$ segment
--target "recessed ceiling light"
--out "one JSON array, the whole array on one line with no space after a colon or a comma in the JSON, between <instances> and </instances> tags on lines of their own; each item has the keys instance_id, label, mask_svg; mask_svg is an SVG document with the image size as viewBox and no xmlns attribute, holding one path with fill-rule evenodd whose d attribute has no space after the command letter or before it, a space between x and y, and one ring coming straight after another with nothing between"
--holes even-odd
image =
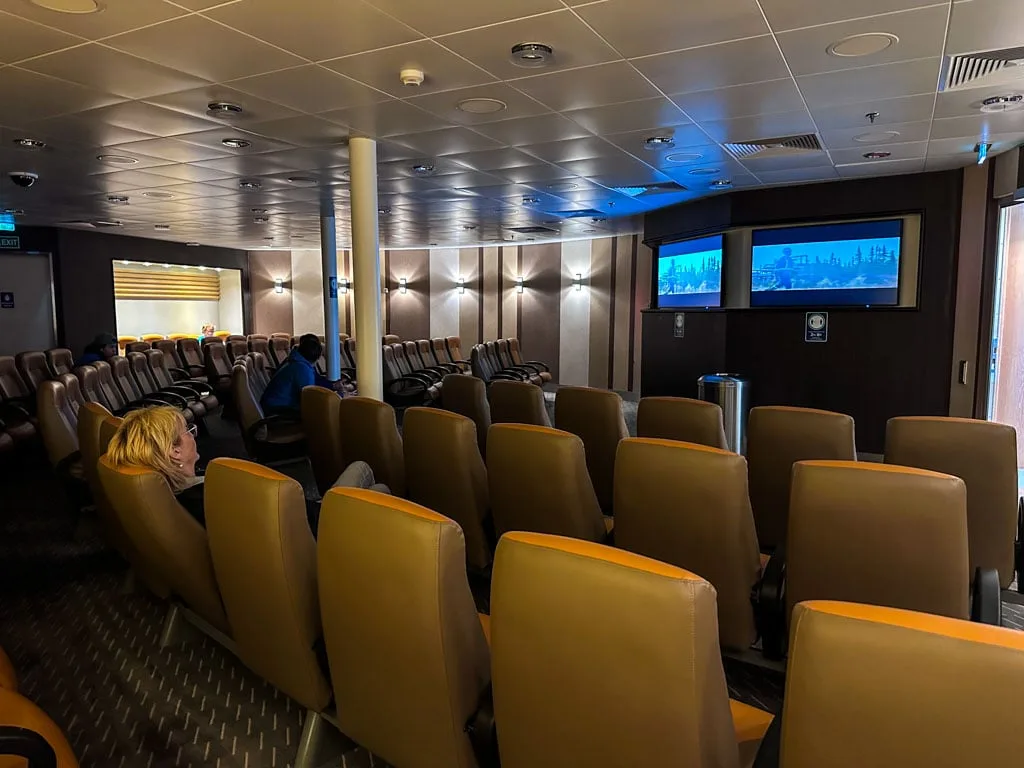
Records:
<instances>
[{"instance_id":1,"label":"recessed ceiling light","mask_svg":"<svg viewBox=\"0 0 1024 768\"><path fill-rule=\"evenodd\" d=\"M24 209L6 208L1 212L8 215L17 216L23 216L25 213Z\"/></svg>"},{"instance_id":2,"label":"recessed ceiling light","mask_svg":"<svg viewBox=\"0 0 1024 768\"><path fill-rule=\"evenodd\" d=\"M256 216L252 219L254 223L261 224L269 222L269 218L266 216Z\"/></svg>"},{"instance_id":3,"label":"recessed ceiling light","mask_svg":"<svg viewBox=\"0 0 1024 768\"><path fill-rule=\"evenodd\" d=\"M168 269L172 266L168 263L165 263L161 266L166 269ZM162 225L158 225L156 226L160 226Z\"/></svg>"},{"instance_id":4,"label":"recessed ceiling light","mask_svg":"<svg viewBox=\"0 0 1024 768\"><path fill-rule=\"evenodd\" d=\"M1024 107L1024 97L1020 94L1008 94L989 97L981 101L980 111L984 113L994 113L1017 110Z\"/></svg>"},{"instance_id":5,"label":"recessed ceiling light","mask_svg":"<svg viewBox=\"0 0 1024 768\"><path fill-rule=\"evenodd\" d=\"M499 112L507 109L507 104L500 99L482 98L471 98L460 101L457 105L458 110L471 114L490 114Z\"/></svg>"},{"instance_id":6,"label":"recessed ceiling light","mask_svg":"<svg viewBox=\"0 0 1024 768\"><path fill-rule=\"evenodd\" d=\"M563 191L571 191L579 188L579 184L572 182L563 182L552 184L547 186L548 190Z\"/></svg>"},{"instance_id":7,"label":"recessed ceiling light","mask_svg":"<svg viewBox=\"0 0 1024 768\"><path fill-rule=\"evenodd\" d=\"M139 163L138 159L132 157L120 155L113 155L103 154L97 156L96 159L101 162L119 165L133 165Z\"/></svg>"},{"instance_id":8,"label":"recessed ceiling light","mask_svg":"<svg viewBox=\"0 0 1024 768\"><path fill-rule=\"evenodd\" d=\"M554 61L554 51L550 46L540 43L521 43L514 46L511 50L511 59L513 64L526 68L538 68L546 66Z\"/></svg>"},{"instance_id":9,"label":"recessed ceiling light","mask_svg":"<svg viewBox=\"0 0 1024 768\"><path fill-rule=\"evenodd\" d=\"M304 184L308 185L317 184L317 179L312 177L304 176L300 176L290 176L285 180L289 183L299 185Z\"/></svg>"},{"instance_id":10,"label":"recessed ceiling light","mask_svg":"<svg viewBox=\"0 0 1024 768\"><path fill-rule=\"evenodd\" d=\"M262 208L251 208L250 211L254 214L261 215L259 214L264 214L268 213L268 209Z\"/></svg>"},{"instance_id":11,"label":"recessed ceiling light","mask_svg":"<svg viewBox=\"0 0 1024 768\"><path fill-rule=\"evenodd\" d=\"M670 136L652 136L644 139L643 144L645 149L651 151L655 151L673 148L675 145L674 139Z\"/></svg>"},{"instance_id":12,"label":"recessed ceiling light","mask_svg":"<svg viewBox=\"0 0 1024 768\"><path fill-rule=\"evenodd\" d=\"M129 204L129 197L121 195L112 195L107 197L107 201L114 204Z\"/></svg>"},{"instance_id":13,"label":"recessed ceiling light","mask_svg":"<svg viewBox=\"0 0 1024 768\"><path fill-rule=\"evenodd\" d=\"M171 229L170 225L166 224L156 224L153 229L160 231L166 231ZM170 266L166 264L163 266L167 267Z\"/></svg>"},{"instance_id":14,"label":"recessed ceiling light","mask_svg":"<svg viewBox=\"0 0 1024 768\"><path fill-rule=\"evenodd\" d=\"M122 227L122 222L118 220L96 220L94 223L95 226L100 227Z\"/></svg>"},{"instance_id":15,"label":"recessed ceiling light","mask_svg":"<svg viewBox=\"0 0 1024 768\"><path fill-rule=\"evenodd\" d=\"M271 236L267 236L263 238L266 241L273 241L274 238Z\"/></svg>"},{"instance_id":16,"label":"recessed ceiling light","mask_svg":"<svg viewBox=\"0 0 1024 768\"><path fill-rule=\"evenodd\" d=\"M103 6L96 0L29 0L32 4L51 11L69 14L88 14L95 13L103 9Z\"/></svg>"},{"instance_id":17,"label":"recessed ceiling light","mask_svg":"<svg viewBox=\"0 0 1024 768\"><path fill-rule=\"evenodd\" d=\"M201 244L197 242L186 242L186 246L191 247L197 247Z\"/></svg>"},{"instance_id":18,"label":"recessed ceiling light","mask_svg":"<svg viewBox=\"0 0 1024 768\"><path fill-rule=\"evenodd\" d=\"M686 152L680 152L667 155L663 158L663 162L682 164L698 161L704 157L698 153Z\"/></svg>"},{"instance_id":19,"label":"recessed ceiling light","mask_svg":"<svg viewBox=\"0 0 1024 768\"><path fill-rule=\"evenodd\" d=\"M891 156L891 152L879 151L872 151L863 154L863 157L870 160L887 158Z\"/></svg>"},{"instance_id":20,"label":"recessed ceiling light","mask_svg":"<svg viewBox=\"0 0 1024 768\"><path fill-rule=\"evenodd\" d=\"M435 166L430 164L415 164L411 169L414 174L420 176L427 176L432 175L435 171Z\"/></svg>"},{"instance_id":21,"label":"recessed ceiling light","mask_svg":"<svg viewBox=\"0 0 1024 768\"><path fill-rule=\"evenodd\" d=\"M705 167L702 168L697 168L689 170L688 174L697 176L714 175L718 174L721 170L717 168Z\"/></svg>"},{"instance_id":22,"label":"recessed ceiling light","mask_svg":"<svg viewBox=\"0 0 1024 768\"><path fill-rule=\"evenodd\" d=\"M239 138L226 138L221 140L222 144L230 148L239 149L251 146L251 142L247 140Z\"/></svg>"},{"instance_id":23,"label":"recessed ceiling light","mask_svg":"<svg viewBox=\"0 0 1024 768\"><path fill-rule=\"evenodd\" d=\"M532 196L522 196L522 205L533 205L539 203L539 198Z\"/></svg>"},{"instance_id":24,"label":"recessed ceiling light","mask_svg":"<svg viewBox=\"0 0 1024 768\"><path fill-rule=\"evenodd\" d=\"M256 190L260 189L262 185L261 182L253 180L242 180L238 182L238 188L245 190Z\"/></svg>"},{"instance_id":25,"label":"recessed ceiling light","mask_svg":"<svg viewBox=\"0 0 1024 768\"><path fill-rule=\"evenodd\" d=\"M899 42L899 38L895 35L888 33L879 33L866 33L849 36L833 43L826 48L826 52L830 55L840 57L862 57L877 54L891 47Z\"/></svg>"},{"instance_id":26,"label":"recessed ceiling light","mask_svg":"<svg viewBox=\"0 0 1024 768\"><path fill-rule=\"evenodd\" d=\"M169 192L157 191L142 192L143 197L154 199L163 200L173 199L175 195Z\"/></svg>"},{"instance_id":27,"label":"recessed ceiling light","mask_svg":"<svg viewBox=\"0 0 1024 768\"><path fill-rule=\"evenodd\" d=\"M40 140L32 138L23 137L14 140L13 143L20 148L37 150L47 147L46 143Z\"/></svg>"},{"instance_id":28,"label":"recessed ceiling light","mask_svg":"<svg viewBox=\"0 0 1024 768\"><path fill-rule=\"evenodd\" d=\"M717 189L728 188L732 186L732 181L728 179L717 179L709 183L710 188Z\"/></svg>"},{"instance_id":29,"label":"recessed ceiling light","mask_svg":"<svg viewBox=\"0 0 1024 768\"><path fill-rule=\"evenodd\" d=\"M601 217L596 217L591 219L592 224L593 223L599 223L604 222L608 219Z\"/></svg>"},{"instance_id":30,"label":"recessed ceiling light","mask_svg":"<svg viewBox=\"0 0 1024 768\"><path fill-rule=\"evenodd\" d=\"M391 213L391 209L388 207L381 207L379 208L378 209L378 214L383 216L384 215L388 215Z\"/></svg>"},{"instance_id":31,"label":"recessed ceiling light","mask_svg":"<svg viewBox=\"0 0 1024 768\"><path fill-rule=\"evenodd\" d=\"M890 130L888 131L878 131L868 132L854 136L853 140L858 143L867 143L865 144L890 142L900 137L900 131Z\"/></svg>"},{"instance_id":32,"label":"recessed ceiling light","mask_svg":"<svg viewBox=\"0 0 1024 768\"><path fill-rule=\"evenodd\" d=\"M212 102L208 104L207 115L213 117L217 117L223 119L230 119L238 117L242 115L244 111L241 106L227 102Z\"/></svg>"}]
</instances>

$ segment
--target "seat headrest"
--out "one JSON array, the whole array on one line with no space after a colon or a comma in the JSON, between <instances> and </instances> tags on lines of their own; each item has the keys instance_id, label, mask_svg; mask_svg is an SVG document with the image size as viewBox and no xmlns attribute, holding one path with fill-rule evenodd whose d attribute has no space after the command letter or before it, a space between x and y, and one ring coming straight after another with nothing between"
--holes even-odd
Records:
<instances>
[{"instance_id":1,"label":"seat headrest","mask_svg":"<svg viewBox=\"0 0 1024 768\"><path fill-rule=\"evenodd\" d=\"M377 481L386 484L391 492L399 496L405 496L406 484L402 440L398 431L394 408L390 405L371 398L357 396L344 398L340 405L339 415L345 459L347 463L359 460L366 461L372 468Z\"/></svg>"},{"instance_id":2,"label":"seat headrest","mask_svg":"<svg viewBox=\"0 0 1024 768\"><path fill-rule=\"evenodd\" d=\"M494 380L490 385L491 418L494 423L516 423L550 427L551 425L544 399L543 390L534 383L504 380Z\"/></svg>"},{"instance_id":3,"label":"seat headrest","mask_svg":"<svg viewBox=\"0 0 1024 768\"><path fill-rule=\"evenodd\" d=\"M811 601L797 606L793 615L781 745L785 768L859 768L869 766L1011 765L1019 753L1018 732L1006 722L1024 684L1024 632L895 609L844 603Z\"/></svg>"},{"instance_id":4,"label":"seat headrest","mask_svg":"<svg viewBox=\"0 0 1024 768\"><path fill-rule=\"evenodd\" d=\"M309 450L309 456L317 486L321 494L325 493L333 484L345 468L340 421L341 398L335 391L315 386L303 387L300 398L300 411Z\"/></svg>"},{"instance_id":5,"label":"seat headrest","mask_svg":"<svg viewBox=\"0 0 1024 768\"><path fill-rule=\"evenodd\" d=\"M724 449L728 448L725 432L722 408L717 404L695 399L676 397L645 397L640 400L637 412L637 436L642 437L676 440Z\"/></svg>"}]
</instances>

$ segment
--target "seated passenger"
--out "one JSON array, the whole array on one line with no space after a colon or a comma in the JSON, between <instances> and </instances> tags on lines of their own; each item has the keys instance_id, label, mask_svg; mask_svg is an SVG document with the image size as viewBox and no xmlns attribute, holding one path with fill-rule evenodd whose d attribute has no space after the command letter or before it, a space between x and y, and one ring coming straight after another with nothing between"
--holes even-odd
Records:
<instances>
[{"instance_id":1,"label":"seated passenger","mask_svg":"<svg viewBox=\"0 0 1024 768\"><path fill-rule=\"evenodd\" d=\"M202 327L201 333L198 339L201 342L204 338L209 337L213 337L215 333L216 329L215 324L204 324Z\"/></svg>"},{"instance_id":2,"label":"seated passenger","mask_svg":"<svg viewBox=\"0 0 1024 768\"><path fill-rule=\"evenodd\" d=\"M179 504L201 524L205 525L203 475L197 464L199 457L196 441L196 425L188 425L178 409L168 406L158 406L128 412L107 448L107 457L114 467L136 466L149 469L163 475ZM364 462L352 462L339 477L333 487L354 487L390 493L386 485L375 483L372 469ZM307 516L314 536L317 530L320 504L319 500L306 498Z\"/></svg>"},{"instance_id":3,"label":"seated passenger","mask_svg":"<svg viewBox=\"0 0 1024 768\"><path fill-rule=\"evenodd\" d=\"M108 333L100 333L85 347L83 355L76 362L76 366L82 366L97 362L104 362L117 355L118 351L118 343L116 337Z\"/></svg>"},{"instance_id":4,"label":"seated passenger","mask_svg":"<svg viewBox=\"0 0 1024 768\"><path fill-rule=\"evenodd\" d=\"M343 395L340 383L334 383L317 373L315 363L321 357L323 350L322 345L317 336L312 334L306 334L301 337L297 346L292 349L285 363L275 372L262 397L260 405L266 415L283 414L300 418L302 388L314 385L336 390Z\"/></svg>"}]
</instances>

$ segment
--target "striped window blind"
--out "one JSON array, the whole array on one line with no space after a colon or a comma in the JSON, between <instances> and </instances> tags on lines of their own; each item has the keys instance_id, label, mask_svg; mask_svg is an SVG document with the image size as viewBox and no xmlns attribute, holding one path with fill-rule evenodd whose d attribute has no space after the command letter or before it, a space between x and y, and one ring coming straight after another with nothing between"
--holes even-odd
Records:
<instances>
[{"instance_id":1,"label":"striped window blind","mask_svg":"<svg viewBox=\"0 0 1024 768\"><path fill-rule=\"evenodd\" d=\"M150 300L195 300L220 301L220 276L214 272L209 273L193 270L179 270L167 269L148 271L128 269L114 267L114 286L116 299Z\"/></svg>"}]
</instances>

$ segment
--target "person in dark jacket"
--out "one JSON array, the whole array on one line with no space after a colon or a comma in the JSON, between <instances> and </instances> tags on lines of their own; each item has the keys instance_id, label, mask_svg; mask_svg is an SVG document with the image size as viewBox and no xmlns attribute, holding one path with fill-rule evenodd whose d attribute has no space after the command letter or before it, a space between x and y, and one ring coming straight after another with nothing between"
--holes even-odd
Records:
<instances>
[{"instance_id":1,"label":"person in dark jacket","mask_svg":"<svg viewBox=\"0 0 1024 768\"><path fill-rule=\"evenodd\" d=\"M75 364L81 366L97 362L104 362L117 355L118 349L117 339L112 334L106 333L100 333L84 348L84 353Z\"/></svg>"},{"instance_id":2,"label":"person in dark jacket","mask_svg":"<svg viewBox=\"0 0 1024 768\"><path fill-rule=\"evenodd\" d=\"M261 399L261 406L266 414L282 413L296 416L300 413L301 393L304 387L316 385L330 389L336 389L342 394L339 387L324 377L318 374L315 368L315 364L322 354L322 345L317 336L309 333L301 337L297 346L292 349L284 365L279 368L270 381Z\"/></svg>"}]
</instances>

